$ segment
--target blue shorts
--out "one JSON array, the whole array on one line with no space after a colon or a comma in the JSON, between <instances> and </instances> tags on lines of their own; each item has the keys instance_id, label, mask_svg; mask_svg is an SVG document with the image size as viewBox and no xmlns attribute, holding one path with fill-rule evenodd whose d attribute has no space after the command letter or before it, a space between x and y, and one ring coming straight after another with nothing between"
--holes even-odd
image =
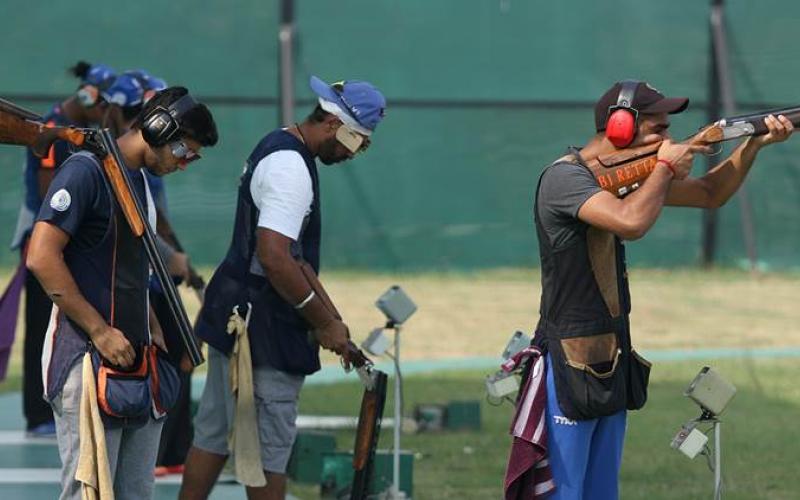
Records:
<instances>
[{"instance_id":1,"label":"blue shorts","mask_svg":"<svg viewBox=\"0 0 800 500\"><path fill-rule=\"evenodd\" d=\"M626 411L624 410L612 415L595 419L576 421L564 417L557 400L550 356L548 354L546 367L547 399L546 421L548 437L547 453L556 487L555 491L547 500L614 500L618 498L618 476L620 468L626 427Z\"/></svg>"}]
</instances>

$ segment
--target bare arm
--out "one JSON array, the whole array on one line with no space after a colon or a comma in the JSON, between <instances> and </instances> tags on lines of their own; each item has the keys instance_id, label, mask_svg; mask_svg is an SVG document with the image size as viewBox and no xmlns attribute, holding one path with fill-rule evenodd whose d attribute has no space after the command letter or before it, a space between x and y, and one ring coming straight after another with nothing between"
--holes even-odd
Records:
<instances>
[{"instance_id":1,"label":"bare arm","mask_svg":"<svg viewBox=\"0 0 800 500\"><path fill-rule=\"evenodd\" d=\"M578 218L588 224L611 232L623 239L632 240L641 238L653 225L659 216L667 198L667 193L674 178L685 178L691 170L694 152L707 151L707 147L672 143L670 139L665 139L659 149L656 167L643 186L623 199L619 199L607 191L601 191L591 197L583 204L578 213Z\"/></svg>"},{"instance_id":2,"label":"bare arm","mask_svg":"<svg viewBox=\"0 0 800 500\"><path fill-rule=\"evenodd\" d=\"M260 263L265 270L270 283L285 301L293 305L302 303L312 292L312 288L303 274L299 264L292 256L290 250L292 240L281 233L269 229L258 227L256 234L256 253ZM326 308L322 300L316 295L298 311L314 329L317 339L323 347L341 354L346 352L349 336L346 325Z\"/></svg>"},{"instance_id":3,"label":"bare arm","mask_svg":"<svg viewBox=\"0 0 800 500\"><path fill-rule=\"evenodd\" d=\"M641 238L656 221L662 210L673 174L665 165L659 164L642 187L623 199L619 199L607 191L600 191L588 199L581 207L578 213L578 218L590 225L613 233L623 239L634 240Z\"/></svg>"},{"instance_id":4,"label":"bare arm","mask_svg":"<svg viewBox=\"0 0 800 500\"><path fill-rule=\"evenodd\" d=\"M757 154L763 146L773 143L785 141L793 132L793 124L781 114L777 119L771 115L764 120L770 132L762 136L751 137L735 148L732 154L700 178L687 178L673 183L667 196L666 204L674 206L681 206L705 208L716 208L725 204L728 200L740 187L752 166Z\"/></svg>"},{"instance_id":5,"label":"bare arm","mask_svg":"<svg viewBox=\"0 0 800 500\"><path fill-rule=\"evenodd\" d=\"M71 319L85 331L104 358L117 365L124 367L132 365L135 359L134 349L120 331L110 326L95 308L84 298L63 258L63 251L70 239L67 233L53 225L46 222L37 222L34 227L29 246L26 265L34 274L52 301Z\"/></svg>"}]
</instances>

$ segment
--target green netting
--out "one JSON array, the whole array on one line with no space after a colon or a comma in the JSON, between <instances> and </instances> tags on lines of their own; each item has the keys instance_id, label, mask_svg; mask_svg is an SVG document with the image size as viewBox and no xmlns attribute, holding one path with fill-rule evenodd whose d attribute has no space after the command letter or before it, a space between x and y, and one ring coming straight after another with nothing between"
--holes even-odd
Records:
<instances>
[{"instance_id":1,"label":"green netting","mask_svg":"<svg viewBox=\"0 0 800 500\"><path fill-rule=\"evenodd\" d=\"M531 197L539 171L569 144L582 144L592 132L591 101L617 78L646 78L668 94L691 96L696 107L674 120L674 134L682 138L704 123L708 72L708 2L571 1L546 3L515 0L438 0L309 2L297 0L296 93L301 100L312 97L305 84L310 73L331 80L349 77L371 80L386 92L390 108L369 152L343 167L323 167L324 266L372 269L440 269L535 265L538 259L531 217ZM278 1L191 2L102 4L78 11L73 4L6 1L0 27L6 49L0 79L0 95L68 94L76 84L63 69L81 58L123 68L141 67L204 96L277 97ZM214 105L222 141L186 173L167 178L171 215L183 242L197 262L213 265L221 258L229 239L238 179L245 158L258 139L278 123L275 106ZM800 49L787 39L800 17L800 4L775 1L727 1L734 90L740 103L798 104L794 81ZM752 204L759 261L777 268L796 267L800 238L800 167L797 163L800 139L762 152L747 184ZM668 209L647 237L630 245L629 258L633 264L660 266L696 264L700 251L701 214L698 210ZM0 148L0 241L10 240L20 199L22 150L5 145ZM746 257L736 199L720 211L719 258L724 264L736 264ZM489 102L534 101L542 105L519 106L485 105ZM0 251L0 265L15 262L15 255ZM47 106L40 102L20 102L43 113ZM298 107L298 118L310 110L306 105Z\"/></svg>"}]
</instances>

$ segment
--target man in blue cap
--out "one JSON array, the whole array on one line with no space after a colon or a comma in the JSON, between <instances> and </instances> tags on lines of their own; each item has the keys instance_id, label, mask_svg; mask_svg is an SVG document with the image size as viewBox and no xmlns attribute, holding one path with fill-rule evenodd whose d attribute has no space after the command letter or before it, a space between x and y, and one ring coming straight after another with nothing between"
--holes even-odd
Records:
<instances>
[{"instance_id":1,"label":"man in blue cap","mask_svg":"<svg viewBox=\"0 0 800 500\"><path fill-rule=\"evenodd\" d=\"M195 421L195 441L188 455L180 499L206 499L229 455L234 454L237 478L247 487L248 498L284 499L286 488L285 472L296 433L297 401L305 376L320 370L319 345L346 357L349 337L347 325L328 308L312 288L302 269L319 272L321 223L320 192L316 159L329 166L349 159L368 148L373 133L384 115L385 98L373 85L362 81L346 81L330 84L312 76L310 86L318 97L318 105L302 123L268 133L256 146L246 162L240 184L234 232L229 251L210 282L196 327L196 334L209 344L207 381ZM235 389L229 385L229 367L238 383ZM252 435L259 436L258 443L253 443Z\"/></svg>"}]
</instances>

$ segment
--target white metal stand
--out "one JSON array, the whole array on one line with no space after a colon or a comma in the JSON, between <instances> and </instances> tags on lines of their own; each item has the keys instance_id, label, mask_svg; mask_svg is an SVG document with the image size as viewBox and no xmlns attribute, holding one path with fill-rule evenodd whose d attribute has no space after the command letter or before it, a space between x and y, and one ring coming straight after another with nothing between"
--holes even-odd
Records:
<instances>
[{"instance_id":1,"label":"white metal stand","mask_svg":"<svg viewBox=\"0 0 800 500\"><path fill-rule=\"evenodd\" d=\"M400 325L391 324L389 325L394 331L395 336L394 349L395 377L394 392L394 419L395 424L393 427L394 440L393 447L393 480L390 495L390 500L399 500L405 498L405 494L400 491L400 436L402 424L402 383L400 373L400 333L401 329Z\"/></svg>"},{"instance_id":2,"label":"white metal stand","mask_svg":"<svg viewBox=\"0 0 800 500\"><path fill-rule=\"evenodd\" d=\"M722 496L722 485L721 462L721 444L720 421L715 419L713 428L714 430L714 458L715 462L714 471L714 481L715 487L714 496L714 500L721 500Z\"/></svg>"}]
</instances>

